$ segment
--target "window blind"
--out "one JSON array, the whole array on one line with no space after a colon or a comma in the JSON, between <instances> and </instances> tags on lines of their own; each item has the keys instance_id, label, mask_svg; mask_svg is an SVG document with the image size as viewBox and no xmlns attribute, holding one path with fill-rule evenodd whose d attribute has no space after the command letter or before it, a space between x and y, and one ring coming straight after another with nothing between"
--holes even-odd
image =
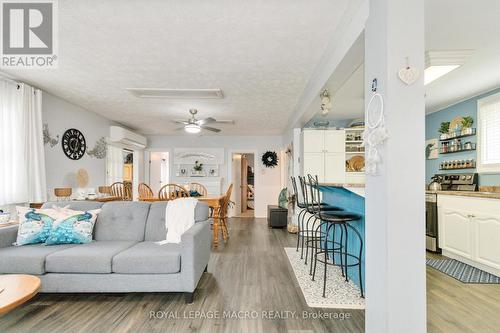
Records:
<instances>
[{"instance_id":1,"label":"window blind","mask_svg":"<svg viewBox=\"0 0 500 333\"><path fill-rule=\"evenodd\" d=\"M500 164L500 95L499 98L495 98L494 100L481 104L479 111L480 113L480 137L481 150L480 163L485 166L495 164Z\"/></svg>"}]
</instances>

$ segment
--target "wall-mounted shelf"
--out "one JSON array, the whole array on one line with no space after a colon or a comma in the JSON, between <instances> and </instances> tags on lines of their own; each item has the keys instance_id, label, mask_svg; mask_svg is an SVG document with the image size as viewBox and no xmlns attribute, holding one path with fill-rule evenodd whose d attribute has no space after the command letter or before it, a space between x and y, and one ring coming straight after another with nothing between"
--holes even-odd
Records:
<instances>
[{"instance_id":1,"label":"wall-mounted shelf","mask_svg":"<svg viewBox=\"0 0 500 333\"><path fill-rule=\"evenodd\" d=\"M452 132L445 134L447 136L445 137L444 138L442 133L439 139L441 141L447 141L460 138L472 136L476 135L476 128L470 128L471 132L469 133L463 131L463 130L458 134L454 132Z\"/></svg>"},{"instance_id":2,"label":"wall-mounted shelf","mask_svg":"<svg viewBox=\"0 0 500 333\"><path fill-rule=\"evenodd\" d=\"M455 150L450 150L446 149L446 150L441 147L439 153L442 154L447 154L460 152L475 151L476 149L476 145L475 143L471 143L471 147L469 148L462 148Z\"/></svg>"}]
</instances>

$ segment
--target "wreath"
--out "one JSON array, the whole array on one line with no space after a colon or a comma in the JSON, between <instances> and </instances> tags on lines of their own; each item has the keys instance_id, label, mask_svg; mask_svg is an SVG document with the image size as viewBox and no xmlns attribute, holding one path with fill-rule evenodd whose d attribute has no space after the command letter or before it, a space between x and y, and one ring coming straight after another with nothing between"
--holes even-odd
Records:
<instances>
[{"instance_id":1,"label":"wreath","mask_svg":"<svg viewBox=\"0 0 500 333\"><path fill-rule=\"evenodd\" d=\"M269 168L273 168L277 166L278 162L278 157L276 152L272 151L266 151L262 156L262 161L264 165L265 166Z\"/></svg>"}]
</instances>

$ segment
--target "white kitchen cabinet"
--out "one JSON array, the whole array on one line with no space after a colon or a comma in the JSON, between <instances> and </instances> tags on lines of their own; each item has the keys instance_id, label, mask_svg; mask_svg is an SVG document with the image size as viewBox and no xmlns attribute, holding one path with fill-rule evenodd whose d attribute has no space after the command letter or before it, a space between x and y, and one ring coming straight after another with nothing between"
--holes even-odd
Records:
<instances>
[{"instance_id":1,"label":"white kitchen cabinet","mask_svg":"<svg viewBox=\"0 0 500 333\"><path fill-rule=\"evenodd\" d=\"M318 182L325 182L325 154L322 152L318 153L314 152L305 152L304 155L303 168L304 166L304 175L310 174L313 175L318 175Z\"/></svg>"},{"instance_id":2,"label":"white kitchen cabinet","mask_svg":"<svg viewBox=\"0 0 500 333\"><path fill-rule=\"evenodd\" d=\"M303 130L303 136L304 153L303 158L303 174L318 175L319 182L338 183L345 183L345 130Z\"/></svg>"},{"instance_id":3,"label":"white kitchen cabinet","mask_svg":"<svg viewBox=\"0 0 500 333\"><path fill-rule=\"evenodd\" d=\"M324 151L327 153L345 153L345 131L341 130L324 130Z\"/></svg>"},{"instance_id":4,"label":"white kitchen cabinet","mask_svg":"<svg viewBox=\"0 0 500 333\"><path fill-rule=\"evenodd\" d=\"M329 183L345 183L345 157L344 153L339 153L337 152L335 153L328 152L324 154L324 182Z\"/></svg>"},{"instance_id":5,"label":"white kitchen cabinet","mask_svg":"<svg viewBox=\"0 0 500 333\"><path fill-rule=\"evenodd\" d=\"M479 214L472 217L473 223L475 227L474 233L475 255L476 260L481 263L495 268L500 270L500 215L485 215Z\"/></svg>"},{"instance_id":6,"label":"white kitchen cabinet","mask_svg":"<svg viewBox=\"0 0 500 333\"><path fill-rule=\"evenodd\" d=\"M438 222L439 244L443 251L443 255L466 263L495 275L500 276L500 199L447 195L439 195L438 196Z\"/></svg>"},{"instance_id":7,"label":"white kitchen cabinet","mask_svg":"<svg viewBox=\"0 0 500 333\"><path fill-rule=\"evenodd\" d=\"M306 153L310 152L311 153L319 152L317 153L323 153L325 149L324 145L325 139L324 131L320 130L306 130L308 131L304 131L303 138L304 152Z\"/></svg>"},{"instance_id":8,"label":"white kitchen cabinet","mask_svg":"<svg viewBox=\"0 0 500 333\"><path fill-rule=\"evenodd\" d=\"M447 209L443 208L440 213L441 213L443 237L440 240L441 248L446 249L459 255L472 259L473 256L471 243L472 239L471 235L472 224L470 220L471 213L455 209Z\"/></svg>"}]
</instances>

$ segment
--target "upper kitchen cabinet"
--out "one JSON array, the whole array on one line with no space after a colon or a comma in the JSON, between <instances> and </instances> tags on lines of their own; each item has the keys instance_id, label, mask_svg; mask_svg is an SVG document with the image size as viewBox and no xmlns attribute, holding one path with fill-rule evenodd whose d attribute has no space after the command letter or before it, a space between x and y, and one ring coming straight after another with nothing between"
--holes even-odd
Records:
<instances>
[{"instance_id":1,"label":"upper kitchen cabinet","mask_svg":"<svg viewBox=\"0 0 500 333\"><path fill-rule=\"evenodd\" d=\"M318 181L325 183L364 183L364 176L360 172L356 173L350 172L346 169L347 161L346 156L352 157L351 145L348 140L347 130L325 130L307 129L303 131L303 145L304 149L303 162L304 174L318 175ZM357 155L364 155L364 152L355 151ZM354 173L358 178L353 177Z\"/></svg>"}]
</instances>

